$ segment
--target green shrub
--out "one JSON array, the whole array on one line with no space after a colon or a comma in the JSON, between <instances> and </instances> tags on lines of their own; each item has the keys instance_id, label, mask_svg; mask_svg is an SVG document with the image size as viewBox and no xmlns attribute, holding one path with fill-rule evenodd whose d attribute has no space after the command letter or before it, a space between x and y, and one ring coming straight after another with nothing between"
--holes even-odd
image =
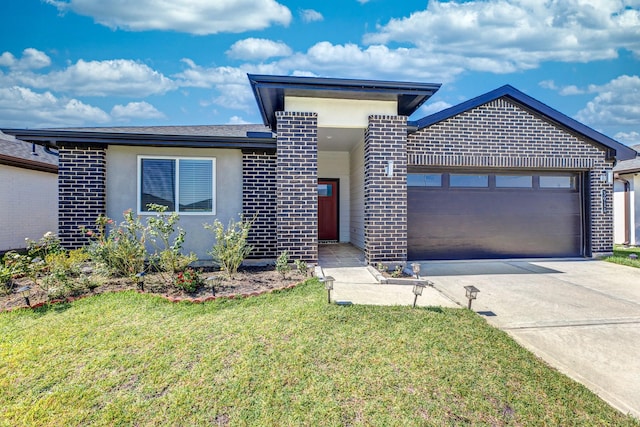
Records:
<instances>
[{"instance_id":1,"label":"green shrub","mask_svg":"<svg viewBox=\"0 0 640 427\"><path fill-rule=\"evenodd\" d=\"M211 230L214 234L216 241L209 253L213 259L225 272L228 278L232 278L236 274L239 267L251 252L252 248L247 242L248 234L253 223L241 217L241 221L230 220L226 229L223 224L217 220L212 224L204 224L205 229Z\"/></svg>"},{"instance_id":2,"label":"green shrub","mask_svg":"<svg viewBox=\"0 0 640 427\"><path fill-rule=\"evenodd\" d=\"M202 284L202 279L198 271L191 268L186 268L185 270L177 273L174 280L174 283L176 287L190 293L195 292L198 286Z\"/></svg>"},{"instance_id":3,"label":"green shrub","mask_svg":"<svg viewBox=\"0 0 640 427\"><path fill-rule=\"evenodd\" d=\"M50 253L45 257L46 269L52 271L60 271L73 276L79 276L81 267L84 263L89 260L90 256L87 250L83 248L79 248L66 252Z\"/></svg>"},{"instance_id":4,"label":"green shrub","mask_svg":"<svg viewBox=\"0 0 640 427\"><path fill-rule=\"evenodd\" d=\"M167 207L155 204L147 204L148 209L158 215L147 218L147 224L151 242L155 250L149 259L159 270L171 273L175 273L184 270L188 265L197 260L197 256L193 253L185 256L182 252L182 247L184 243L186 232L177 225L179 218L178 213L174 212L168 215L166 213ZM175 234L173 240L170 238Z\"/></svg>"},{"instance_id":5,"label":"green shrub","mask_svg":"<svg viewBox=\"0 0 640 427\"><path fill-rule=\"evenodd\" d=\"M287 274L291 271L291 267L289 263L289 255L288 251L285 251L281 253L281 255L277 258L276 263L276 271L277 271L281 274L283 279L286 279Z\"/></svg>"},{"instance_id":6,"label":"green shrub","mask_svg":"<svg viewBox=\"0 0 640 427\"><path fill-rule=\"evenodd\" d=\"M28 256L31 258L38 258L44 259L48 254L64 252L59 239L55 233L51 232L47 232L37 241L26 238Z\"/></svg>"},{"instance_id":7,"label":"green shrub","mask_svg":"<svg viewBox=\"0 0 640 427\"><path fill-rule=\"evenodd\" d=\"M298 259L294 261L294 263L299 274L300 274L304 277L306 277L308 273L308 268L307 263L303 260Z\"/></svg>"}]
</instances>

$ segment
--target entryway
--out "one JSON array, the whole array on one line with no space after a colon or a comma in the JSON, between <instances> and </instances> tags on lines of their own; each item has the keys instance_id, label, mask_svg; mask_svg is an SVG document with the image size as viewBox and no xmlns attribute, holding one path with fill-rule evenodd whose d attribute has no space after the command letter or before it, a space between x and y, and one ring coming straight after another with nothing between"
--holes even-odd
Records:
<instances>
[{"instance_id":1,"label":"entryway","mask_svg":"<svg viewBox=\"0 0 640 427\"><path fill-rule=\"evenodd\" d=\"M318 179L318 240L321 242L338 242L339 218L339 179Z\"/></svg>"}]
</instances>

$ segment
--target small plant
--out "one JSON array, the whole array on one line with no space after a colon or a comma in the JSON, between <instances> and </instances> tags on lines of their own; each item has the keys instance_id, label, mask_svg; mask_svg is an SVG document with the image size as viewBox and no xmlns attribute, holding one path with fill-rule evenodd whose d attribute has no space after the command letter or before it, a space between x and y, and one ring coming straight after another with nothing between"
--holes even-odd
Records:
<instances>
[{"instance_id":1,"label":"small plant","mask_svg":"<svg viewBox=\"0 0 640 427\"><path fill-rule=\"evenodd\" d=\"M401 277L403 273L402 270L403 270L402 265L396 265L395 269L394 270L391 274L392 277L397 278Z\"/></svg>"},{"instance_id":2,"label":"small plant","mask_svg":"<svg viewBox=\"0 0 640 427\"><path fill-rule=\"evenodd\" d=\"M275 267L277 271L281 274L283 279L286 279L287 274L291 271L291 267L289 263L289 255L288 251L285 251L277 258Z\"/></svg>"},{"instance_id":3,"label":"small plant","mask_svg":"<svg viewBox=\"0 0 640 427\"><path fill-rule=\"evenodd\" d=\"M300 274L304 277L306 277L308 273L308 268L307 263L303 260L298 259L294 261L294 263L299 274Z\"/></svg>"},{"instance_id":4,"label":"small plant","mask_svg":"<svg viewBox=\"0 0 640 427\"><path fill-rule=\"evenodd\" d=\"M27 252L29 257L34 258L39 257L44 260L48 254L64 252L59 239L55 233L48 231L37 242L28 238L24 238L27 244Z\"/></svg>"},{"instance_id":5,"label":"small plant","mask_svg":"<svg viewBox=\"0 0 640 427\"><path fill-rule=\"evenodd\" d=\"M175 278L174 283L176 287L189 293L195 292L198 287L202 282L199 272L191 268L188 268L183 271L176 274Z\"/></svg>"},{"instance_id":6,"label":"small plant","mask_svg":"<svg viewBox=\"0 0 640 427\"><path fill-rule=\"evenodd\" d=\"M380 262L379 261L376 265L376 269L382 273L384 273L388 271L388 267L382 263Z\"/></svg>"},{"instance_id":7,"label":"small plant","mask_svg":"<svg viewBox=\"0 0 640 427\"><path fill-rule=\"evenodd\" d=\"M241 217L241 221L230 220L226 229L220 221L216 220L212 225L208 224L204 224L205 229L209 229L214 233L216 241L212 249L209 253L213 259L225 272L230 280L237 272L239 267L251 252L252 248L247 242L248 234L254 221L248 221Z\"/></svg>"},{"instance_id":8,"label":"small plant","mask_svg":"<svg viewBox=\"0 0 640 427\"><path fill-rule=\"evenodd\" d=\"M176 273L183 270L191 263L197 260L197 256L193 252L186 256L182 252L182 247L184 243L186 232L177 225L179 218L178 213L174 212L169 215L166 214L167 206L155 204L148 204L147 206L150 211L158 213L156 216L149 217L147 221L148 227L148 232L155 250L154 254L150 258L152 263L156 265L159 270L171 273ZM170 237L175 234L173 241Z\"/></svg>"}]
</instances>

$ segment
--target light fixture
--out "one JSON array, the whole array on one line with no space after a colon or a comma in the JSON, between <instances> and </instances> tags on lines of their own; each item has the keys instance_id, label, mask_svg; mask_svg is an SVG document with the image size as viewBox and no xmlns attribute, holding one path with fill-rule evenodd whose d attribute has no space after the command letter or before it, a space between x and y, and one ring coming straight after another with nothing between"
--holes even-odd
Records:
<instances>
[{"instance_id":1,"label":"light fixture","mask_svg":"<svg viewBox=\"0 0 640 427\"><path fill-rule=\"evenodd\" d=\"M416 306L418 296L421 296L425 287L427 286L427 284L423 282L416 282L413 287L414 300L413 304L413 308L417 307Z\"/></svg>"},{"instance_id":2,"label":"light fixture","mask_svg":"<svg viewBox=\"0 0 640 427\"><path fill-rule=\"evenodd\" d=\"M413 274L414 274L417 279L419 278L420 268L421 270L421 265L418 263L412 263L411 265Z\"/></svg>"},{"instance_id":3,"label":"light fixture","mask_svg":"<svg viewBox=\"0 0 640 427\"><path fill-rule=\"evenodd\" d=\"M144 272L137 273L135 276L135 281L139 289L144 292L144 277L146 273L143 271Z\"/></svg>"},{"instance_id":4,"label":"light fixture","mask_svg":"<svg viewBox=\"0 0 640 427\"><path fill-rule=\"evenodd\" d=\"M470 285L468 286L463 286L466 291L466 296L468 300L468 309L471 309L472 300L475 300L479 291L475 286Z\"/></svg>"},{"instance_id":5,"label":"light fixture","mask_svg":"<svg viewBox=\"0 0 640 427\"><path fill-rule=\"evenodd\" d=\"M389 160L387 163L387 166L385 167L386 175L389 177L393 177L394 173L394 164L393 160Z\"/></svg>"},{"instance_id":6,"label":"light fixture","mask_svg":"<svg viewBox=\"0 0 640 427\"><path fill-rule=\"evenodd\" d=\"M25 300L26 304L30 307L30 301L29 299L31 288L30 286L24 286L16 290L16 292L21 294L21 295Z\"/></svg>"},{"instance_id":7,"label":"light fixture","mask_svg":"<svg viewBox=\"0 0 640 427\"><path fill-rule=\"evenodd\" d=\"M600 177L600 180L608 184L612 184L613 182L613 171L611 170L605 170L607 171L603 171Z\"/></svg>"},{"instance_id":8,"label":"light fixture","mask_svg":"<svg viewBox=\"0 0 640 427\"><path fill-rule=\"evenodd\" d=\"M331 276L326 276L321 280L324 282L325 288L327 291L327 301L330 305L331 301L331 292L333 289L335 279Z\"/></svg>"},{"instance_id":9,"label":"light fixture","mask_svg":"<svg viewBox=\"0 0 640 427\"><path fill-rule=\"evenodd\" d=\"M220 277L216 275L213 275L206 278L205 281L211 289L212 296L215 296L215 288L219 281L220 281Z\"/></svg>"}]
</instances>

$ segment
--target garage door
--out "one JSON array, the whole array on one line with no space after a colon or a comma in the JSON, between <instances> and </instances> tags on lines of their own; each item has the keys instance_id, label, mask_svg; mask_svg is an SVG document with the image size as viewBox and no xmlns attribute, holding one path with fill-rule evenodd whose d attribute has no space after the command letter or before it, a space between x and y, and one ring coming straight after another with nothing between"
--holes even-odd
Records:
<instances>
[{"instance_id":1,"label":"garage door","mask_svg":"<svg viewBox=\"0 0 640 427\"><path fill-rule=\"evenodd\" d=\"M583 255L582 206L580 175L576 173L544 173L540 172L524 173L481 173L430 172L426 173L409 173L408 178L408 259L472 259L534 257L558 257L579 256Z\"/></svg>"}]
</instances>

